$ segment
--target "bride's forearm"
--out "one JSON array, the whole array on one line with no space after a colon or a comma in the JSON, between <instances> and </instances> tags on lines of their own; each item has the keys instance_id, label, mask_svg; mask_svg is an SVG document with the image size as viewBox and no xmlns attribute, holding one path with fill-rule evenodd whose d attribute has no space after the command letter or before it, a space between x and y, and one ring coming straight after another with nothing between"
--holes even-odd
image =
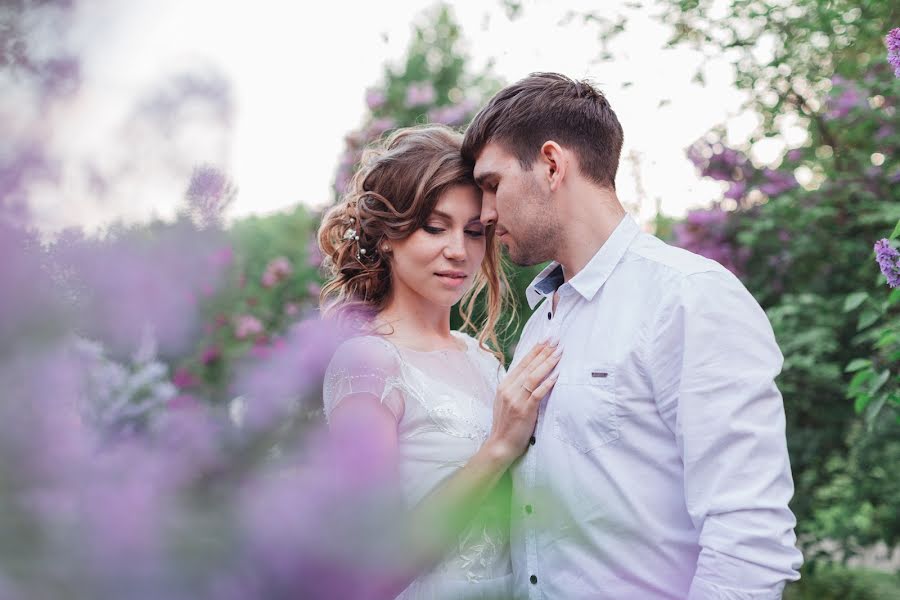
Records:
<instances>
[{"instance_id":1,"label":"bride's forearm","mask_svg":"<svg viewBox=\"0 0 900 600\"><path fill-rule=\"evenodd\" d=\"M412 543L423 556L439 557L460 531L471 519L474 513L494 488L516 456L490 438L470 459L466 464L424 498L413 510L410 520L410 533L413 537Z\"/></svg>"},{"instance_id":2,"label":"bride's forearm","mask_svg":"<svg viewBox=\"0 0 900 600\"><path fill-rule=\"evenodd\" d=\"M392 598L401 592L419 575L430 570L446 553L483 503L495 488L517 455L496 440L488 439L466 464L421 500L412 510L400 530L400 551L404 557L408 557L407 568L400 569L401 573L386 584L381 597Z\"/></svg>"}]
</instances>

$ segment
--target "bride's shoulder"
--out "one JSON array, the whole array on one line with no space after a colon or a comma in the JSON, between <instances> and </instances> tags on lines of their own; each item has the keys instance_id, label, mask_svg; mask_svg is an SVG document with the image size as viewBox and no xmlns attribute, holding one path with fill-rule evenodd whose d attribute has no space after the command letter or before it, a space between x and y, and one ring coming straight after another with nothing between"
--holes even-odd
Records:
<instances>
[{"instance_id":1,"label":"bride's shoulder","mask_svg":"<svg viewBox=\"0 0 900 600\"><path fill-rule=\"evenodd\" d=\"M330 369L343 368L353 369L365 367L389 371L397 370L398 358L396 350L392 344L380 336L376 335L362 335L349 338L344 341L336 348L329 365Z\"/></svg>"}]
</instances>

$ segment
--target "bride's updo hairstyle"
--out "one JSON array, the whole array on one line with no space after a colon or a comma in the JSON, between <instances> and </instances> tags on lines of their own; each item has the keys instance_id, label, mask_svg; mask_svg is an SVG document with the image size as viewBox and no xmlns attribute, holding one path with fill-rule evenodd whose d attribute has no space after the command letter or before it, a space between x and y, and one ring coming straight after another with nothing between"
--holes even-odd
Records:
<instances>
[{"instance_id":1,"label":"bride's updo hairstyle","mask_svg":"<svg viewBox=\"0 0 900 600\"><path fill-rule=\"evenodd\" d=\"M439 198L447 191L456 186L476 186L471 172L460 154L462 135L443 125L428 125L399 129L364 152L360 166L342 199L325 214L318 232L318 240L328 280L321 290L320 303L323 317L350 318L356 326L364 325L386 306L391 287L391 269L390 254L384 251L385 242L404 239L425 224ZM464 327L476 332L480 345L499 350L496 328L505 303L504 292L508 287L502 268L499 248L494 238L494 226L485 229L486 253L481 269L458 305ZM473 317L476 300L485 294L484 314Z\"/></svg>"}]
</instances>

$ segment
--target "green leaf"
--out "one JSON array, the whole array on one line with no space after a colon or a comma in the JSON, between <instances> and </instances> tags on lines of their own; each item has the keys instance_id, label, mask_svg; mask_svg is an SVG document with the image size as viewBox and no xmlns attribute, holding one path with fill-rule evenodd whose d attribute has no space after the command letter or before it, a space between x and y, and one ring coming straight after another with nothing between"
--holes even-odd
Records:
<instances>
[{"instance_id":1,"label":"green leaf","mask_svg":"<svg viewBox=\"0 0 900 600\"><path fill-rule=\"evenodd\" d=\"M890 240L897 239L900 235L900 221L899 219L894 229L889 238Z\"/></svg>"},{"instance_id":2,"label":"green leaf","mask_svg":"<svg viewBox=\"0 0 900 600\"><path fill-rule=\"evenodd\" d=\"M873 373L871 370L863 370L857 372L851 380L848 387L847 397L853 397L860 393L860 389L865 382L872 377Z\"/></svg>"},{"instance_id":3,"label":"green leaf","mask_svg":"<svg viewBox=\"0 0 900 600\"><path fill-rule=\"evenodd\" d=\"M866 309L860 316L857 327L858 330L863 330L870 326L878 320L880 316L881 316L879 312L871 309Z\"/></svg>"},{"instance_id":4,"label":"green leaf","mask_svg":"<svg viewBox=\"0 0 900 600\"><path fill-rule=\"evenodd\" d=\"M871 432L874 425L874 422L879 413L886 402L887 398L887 394L881 394L876 398L874 402L869 403L866 411L865 412L865 418L867 429Z\"/></svg>"},{"instance_id":5,"label":"green leaf","mask_svg":"<svg viewBox=\"0 0 900 600\"><path fill-rule=\"evenodd\" d=\"M860 306L868 297L868 292L861 291L863 292L855 292L848 295L845 299L843 308L843 312L851 312Z\"/></svg>"},{"instance_id":6,"label":"green leaf","mask_svg":"<svg viewBox=\"0 0 900 600\"><path fill-rule=\"evenodd\" d=\"M879 349L890 345L896 341L899 335L894 331L890 330L885 330L875 344L875 347Z\"/></svg>"},{"instance_id":7,"label":"green leaf","mask_svg":"<svg viewBox=\"0 0 900 600\"><path fill-rule=\"evenodd\" d=\"M870 393L874 393L878 391L890 377L890 369L886 369L878 374L876 378L872 382L869 388Z\"/></svg>"},{"instance_id":8,"label":"green leaf","mask_svg":"<svg viewBox=\"0 0 900 600\"><path fill-rule=\"evenodd\" d=\"M889 295L888 300L888 305L891 306L897 304L900 300L900 287L893 289Z\"/></svg>"},{"instance_id":9,"label":"green leaf","mask_svg":"<svg viewBox=\"0 0 900 600\"><path fill-rule=\"evenodd\" d=\"M854 403L854 409L857 414L861 413L866 407L870 403L871 397L867 394L860 394L856 399Z\"/></svg>"},{"instance_id":10,"label":"green leaf","mask_svg":"<svg viewBox=\"0 0 900 600\"><path fill-rule=\"evenodd\" d=\"M845 372L854 372L867 367L871 366L872 363L870 359L857 358L853 360L849 363L845 369Z\"/></svg>"}]
</instances>

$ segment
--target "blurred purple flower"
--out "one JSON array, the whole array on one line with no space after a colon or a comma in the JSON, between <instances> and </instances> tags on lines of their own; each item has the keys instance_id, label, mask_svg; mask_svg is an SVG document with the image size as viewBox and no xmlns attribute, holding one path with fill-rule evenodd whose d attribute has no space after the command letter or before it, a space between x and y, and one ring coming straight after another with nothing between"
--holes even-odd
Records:
<instances>
[{"instance_id":1,"label":"blurred purple flower","mask_svg":"<svg viewBox=\"0 0 900 600\"><path fill-rule=\"evenodd\" d=\"M791 150L787 152L786 156L789 161L794 162L800 161L803 157L803 153L802 149L797 148Z\"/></svg>"},{"instance_id":2,"label":"blurred purple flower","mask_svg":"<svg viewBox=\"0 0 900 600\"><path fill-rule=\"evenodd\" d=\"M294 270L288 258L283 256L279 256L271 260L266 267L264 272L261 278L261 282L264 287L269 288L273 287L291 275Z\"/></svg>"},{"instance_id":3,"label":"blurred purple flower","mask_svg":"<svg viewBox=\"0 0 900 600\"><path fill-rule=\"evenodd\" d=\"M234 187L224 173L212 166L204 165L194 169L186 194L189 210L200 226L205 227L218 226L222 223L224 211L233 199L235 194ZM230 254L224 254L222 258L231 259Z\"/></svg>"},{"instance_id":4,"label":"blurred purple flower","mask_svg":"<svg viewBox=\"0 0 900 600\"><path fill-rule=\"evenodd\" d=\"M894 28L885 36L885 43L888 50L888 61L894 69L895 76L900 78L900 28Z\"/></svg>"},{"instance_id":5,"label":"blurred purple flower","mask_svg":"<svg viewBox=\"0 0 900 600\"><path fill-rule=\"evenodd\" d=\"M95 239L72 233L62 237L51 249L50 254L70 290L70 296L79 310L79 325L88 337L102 341L115 353L130 352L149 327L158 342L161 354L178 354L190 346L201 325L196 299L203 294L203 290L214 291L222 284L225 269L212 258L221 246L221 232L214 230L199 230L183 218L174 224L114 232L105 239Z\"/></svg>"},{"instance_id":6,"label":"blurred purple flower","mask_svg":"<svg viewBox=\"0 0 900 600\"><path fill-rule=\"evenodd\" d=\"M373 120L365 131L367 140L373 140L379 137L387 131L397 126L396 120L388 117L384 117Z\"/></svg>"},{"instance_id":7,"label":"blurred purple flower","mask_svg":"<svg viewBox=\"0 0 900 600\"><path fill-rule=\"evenodd\" d=\"M316 282L310 282L307 286L306 290L309 295L313 298L318 299L322 289L321 285Z\"/></svg>"},{"instance_id":8,"label":"blurred purple flower","mask_svg":"<svg viewBox=\"0 0 900 600\"><path fill-rule=\"evenodd\" d=\"M296 303L290 302L285 304L284 311L286 316L292 317L297 315L300 311L300 305Z\"/></svg>"},{"instance_id":9,"label":"blurred purple flower","mask_svg":"<svg viewBox=\"0 0 900 600\"><path fill-rule=\"evenodd\" d=\"M729 237L728 229L729 213L719 208L690 211L683 222L673 226L674 244L685 249L716 261L737 275L742 273L744 264L749 256L749 249L734 247Z\"/></svg>"},{"instance_id":10,"label":"blurred purple flower","mask_svg":"<svg viewBox=\"0 0 900 600\"><path fill-rule=\"evenodd\" d=\"M221 351L219 347L215 346L212 346L205 348L201 355L201 361L205 366L221 358Z\"/></svg>"},{"instance_id":11,"label":"blurred purple flower","mask_svg":"<svg viewBox=\"0 0 900 600\"><path fill-rule=\"evenodd\" d=\"M465 99L459 103L453 105L436 107L430 110L427 114L428 121L445 124L449 126L457 126L462 125L470 118L475 107L475 103L469 99Z\"/></svg>"},{"instance_id":12,"label":"blurred purple flower","mask_svg":"<svg viewBox=\"0 0 900 600\"><path fill-rule=\"evenodd\" d=\"M255 317L251 315L240 315L235 319L234 331L235 337L239 339L246 339L246 338L260 333L264 331L263 324Z\"/></svg>"},{"instance_id":13,"label":"blurred purple flower","mask_svg":"<svg viewBox=\"0 0 900 600\"><path fill-rule=\"evenodd\" d=\"M881 125L875 134L875 140L881 140L890 137L894 134L894 129L892 125L886 123Z\"/></svg>"},{"instance_id":14,"label":"blurred purple flower","mask_svg":"<svg viewBox=\"0 0 900 600\"><path fill-rule=\"evenodd\" d=\"M746 181L750 179L753 169L746 155L734 149L717 144L711 145L704 140L700 140L687 149L687 156L698 168L702 176L728 182Z\"/></svg>"},{"instance_id":15,"label":"blurred purple flower","mask_svg":"<svg viewBox=\"0 0 900 600\"><path fill-rule=\"evenodd\" d=\"M383 90L376 88L369 88L366 92L365 101L368 108L373 111L381 108L386 103L386 95Z\"/></svg>"},{"instance_id":16,"label":"blurred purple flower","mask_svg":"<svg viewBox=\"0 0 900 600\"><path fill-rule=\"evenodd\" d=\"M321 266L323 258L318 243L317 237L312 234L307 244L307 265L317 268Z\"/></svg>"},{"instance_id":17,"label":"blurred purple flower","mask_svg":"<svg viewBox=\"0 0 900 600\"><path fill-rule=\"evenodd\" d=\"M759 187L760 191L769 196L776 196L797 186L797 182L792 173L783 171L772 170L767 168L761 173L764 180Z\"/></svg>"},{"instance_id":18,"label":"blurred purple flower","mask_svg":"<svg viewBox=\"0 0 900 600\"><path fill-rule=\"evenodd\" d=\"M273 422L296 407L296 403L308 394L313 394L318 402L322 377L335 347L343 336L341 332L334 323L317 320L299 321L289 328L285 335L283 344L274 352L267 353L266 360L248 362L241 368L234 381L232 395L245 397L247 406L246 421L251 429L268 427Z\"/></svg>"},{"instance_id":19,"label":"blurred purple flower","mask_svg":"<svg viewBox=\"0 0 900 600\"><path fill-rule=\"evenodd\" d=\"M436 92L432 84L428 82L414 82L409 84L406 94L405 101L406 106L410 108L414 108L431 104L436 99Z\"/></svg>"},{"instance_id":20,"label":"blurred purple flower","mask_svg":"<svg viewBox=\"0 0 900 600\"><path fill-rule=\"evenodd\" d=\"M735 200L740 200L744 195L746 191L747 187L746 183L742 181L731 182L728 189L723 196Z\"/></svg>"},{"instance_id":21,"label":"blurred purple flower","mask_svg":"<svg viewBox=\"0 0 900 600\"><path fill-rule=\"evenodd\" d=\"M876 256L876 260L882 273L887 279L888 285L892 288L900 287L900 253L891 244L889 240L882 239L875 243L874 249Z\"/></svg>"},{"instance_id":22,"label":"blurred purple flower","mask_svg":"<svg viewBox=\"0 0 900 600\"><path fill-rule=\"evenodd\" d=\"M182 390L196 386L199 382L196 376L188 370L184 368L179 368L173 373L172 380L173 384Z\"/></svg>"},{"instance_id":23,"label":"blurred purple flower","mask_svg":"<svg viewBox=\"0 0 900 600\"><path fill-rule=\"evenodd\" d=\"M868 106L865 95L854 82L846 80L839 76L835 76L831 78L833 85L830 96L826 99L824 119L831 120L841 119L847 116L854 109Z\"/></svg>"}]
</instances>

